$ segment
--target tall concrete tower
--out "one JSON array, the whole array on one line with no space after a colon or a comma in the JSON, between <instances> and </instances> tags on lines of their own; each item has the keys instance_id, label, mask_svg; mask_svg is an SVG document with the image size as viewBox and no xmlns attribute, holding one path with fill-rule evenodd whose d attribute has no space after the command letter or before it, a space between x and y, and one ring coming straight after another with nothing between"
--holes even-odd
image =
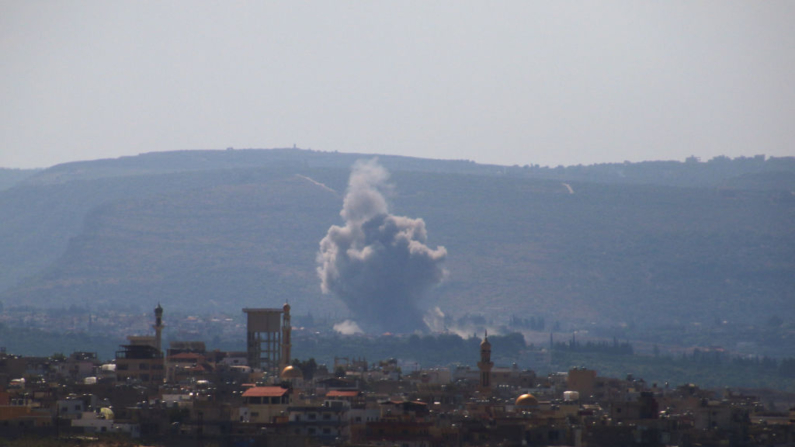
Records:
<instances>
[{"instance_id":1,"label":"tall concrete tower","mask_svg":"<svg viewBox=\"0 0 795 447\"><path fill-rule=\"evenodd\" d=\"M290 306L286 302L283 307L282 328L282 341L281 368L283 368L291 364L291 334L290 311Z\"/></svg>"},{"instance_id":2,"label":"tall concrete tower","mask_svg":"<svg viewBox=\"0 0 795 447\"><path fill-rule=\"evenodd\" d=\"M253 368L258 368L268 372L274 377L278 377L281 370L285 364L283 358L285 351L285 345L289 346L289 340L283 341L284 336L289 337L289 329L285 331L284 324L289 327L289 305L284 308L244 308L243 312L247 314L247 349L248 365ZM283 315L287 310L286 322L283 324Z\"/></svg>"},{"instance_id":3,"label":"tall concrete tower","mask_svg":"<svg viewBox=\"0 0 795 447\"><path fill-rule=\"evenodd\" d=\"M480 345L480 360L477 365L480 371L480 376L479 391L483 394L491 394L491 371L493 367L493 362L491 362L491 345L488 340L487 331L486 332L484 338Z\"/></svg>"},{"instance_id":4,"label":"tall concrete tower","mask_svg":"<svg viewBox=\"0 0 795 447\"><path fill-rule=\"evenodd\" d=\"M152 327L154 328L155 332L155 347L159 355L162 351L162 329L165 327L162 323L163 308L161 306L159 302L158 305L154 310L155 316L156 318L155 323Z\"/></svg>"}]
</instances>

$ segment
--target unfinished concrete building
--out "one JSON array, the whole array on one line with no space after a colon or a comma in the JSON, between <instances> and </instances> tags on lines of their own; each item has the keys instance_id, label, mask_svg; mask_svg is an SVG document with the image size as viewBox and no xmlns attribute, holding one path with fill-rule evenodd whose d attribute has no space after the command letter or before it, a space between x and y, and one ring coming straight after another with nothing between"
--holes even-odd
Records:
<instances>
[{"instance_id":1,"label":"unfinished concrete building","mask_svg":"<svg viewBox=\"0 0 795 447\"><path fill-rule=\"evenodd\" d=\"M260 369L278 377L282 368L290 363L290 306L286 303L282 309L274 308L244 308L243 312L247 314L247 355L249 366Z\"/></svg>"}]
</instances>

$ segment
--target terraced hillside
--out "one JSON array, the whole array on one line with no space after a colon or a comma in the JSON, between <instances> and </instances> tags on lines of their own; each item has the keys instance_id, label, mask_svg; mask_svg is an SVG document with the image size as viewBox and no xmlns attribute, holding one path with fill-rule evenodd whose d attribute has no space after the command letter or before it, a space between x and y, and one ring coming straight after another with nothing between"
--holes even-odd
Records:
<instances>
[{"instance_id":1,"label":"terraced hillside","mask_svg":"<svg viewBox=\"0 0 795 447\"><path fill-rule=\"evenodd\" d=\"M549 321L605 322L653 325L720 319L756 324L775 316L795 320L795 204L787 190L771 187L762 171L740 180L721 181L736 187L691 187L586 181L574 175L557 179L472 164L395 158L392 167L392 213L425 219L431 246L446 246L448 279L431 293L425 305L455 316L479 312L498 322L512 315L541 315ZM288 299L297 313L345 315L346 310L336 298L321 295L315 269L318 244L331 224L341 224L340 211L352 157L297 152L295 161L280 151L275 159L264 157L199 169L192 164L140 165L141 160L99 161L95 169L91 162L45 171L0 194L0 283L3 289L0 299L8 306L24 304L45 307L81 306L144 309L159 301L170 308L200 311L279 305ZM771 174L775 186L791 180L790 173ZM193 163L208 153L181 153Z\"/></svg>"}]
</instances>

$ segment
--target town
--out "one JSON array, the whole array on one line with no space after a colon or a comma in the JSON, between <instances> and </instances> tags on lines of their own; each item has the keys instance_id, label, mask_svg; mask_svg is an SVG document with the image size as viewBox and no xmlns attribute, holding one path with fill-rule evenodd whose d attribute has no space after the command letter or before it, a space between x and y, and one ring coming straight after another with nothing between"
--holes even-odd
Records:
<instances>
[{"instance_id":1,"label":"town","mask_svg":"<svg viewBox=\"0 0 795 447\"><path fill-rule=\"evenodd\" d=\"M310 445L397 446L600 446L791 445L795 440L795 408L775 409L761 403L760 396L739 391L701 389L695 384L648 383L640 377L601 377L596 370L580 367L539 377L532 370L494 364L488 334L484 333L477 352L472 352L472 366L403 369L395 358L372 361L359 357L335 358L333 365L318 365L314 359L302 360L292 352L290 305L277 309L243 309L247 319L245 352L208 351L203 341L171 341L167 349L162 346L163 307L156 307L150 335L129 335L111 362L101 362L94 352L81 352L49 357L26 357L3 353L0 362L0 437L15 445L28 445L32 439L52 440L54 446L64 442L161 445L278 446Z\"/></svg>"}]
</instances>

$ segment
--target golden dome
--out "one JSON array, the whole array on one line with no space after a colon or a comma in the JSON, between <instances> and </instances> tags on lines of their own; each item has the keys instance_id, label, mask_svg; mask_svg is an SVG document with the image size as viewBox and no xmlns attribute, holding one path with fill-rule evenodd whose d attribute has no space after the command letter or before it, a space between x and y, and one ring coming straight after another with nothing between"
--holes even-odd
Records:
<instances>
[{"instance_id":1,"label":"golden dome","mask_svg":"<svg viewBox=\"0 0 795 447\"><path fill-rule=\"evenodd\" d=\"M287 365L281 372L280 376L282 379L286 379L290 380L295 379L302 379L303 375L300 369L296 368L291 365Z\"/></svg>"},{"instance_id":2,"label":"golden dome","mask_svg":"<svg viewBox=\"0 0 795 447\"><path fill-rule=\"evenodd\" d=\"M538 405L538 400L531 394L523 394L516 399L515 404L518 407L534 407Z\"/></svg>"}]
</instances>

